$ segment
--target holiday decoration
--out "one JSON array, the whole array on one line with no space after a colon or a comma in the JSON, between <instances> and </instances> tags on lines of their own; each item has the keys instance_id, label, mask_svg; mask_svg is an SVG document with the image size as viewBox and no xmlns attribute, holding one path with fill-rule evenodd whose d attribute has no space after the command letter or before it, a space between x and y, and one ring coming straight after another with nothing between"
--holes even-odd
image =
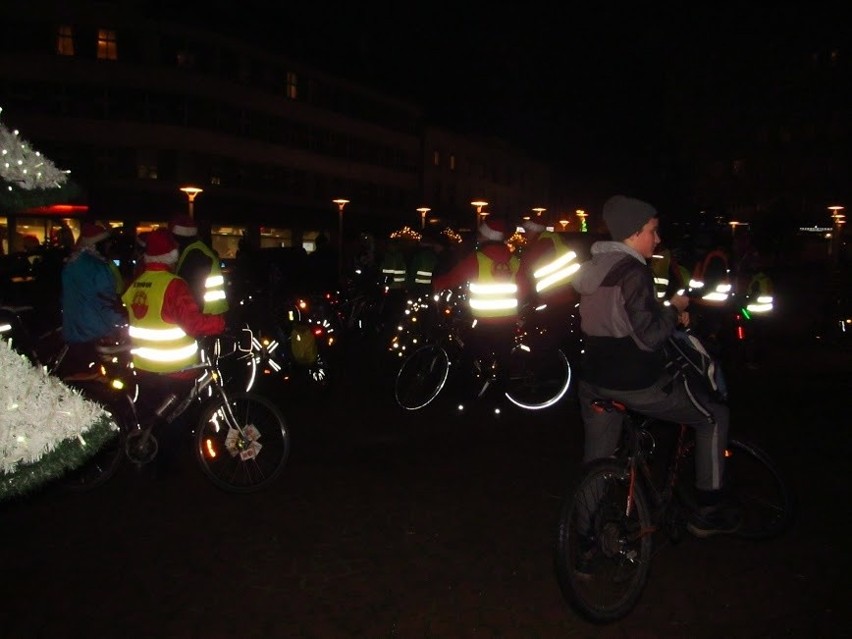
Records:
<instances>
[{"instance_id":1,"label":"holiday decoration","mask_svg":"<svg viewBox=\"0 0 852 639\"><path fill-rule=\"evenodd\" d=\"M67 172L59 170L52 162L30 146L26 141L20 138L17 130L11 131L0 122L0 177L9 183L6 188L11 192L15 186L27 190L61 187L67 179Z\"/></svg>"},{"instance_id":2,"label":"holiday decoration","mask_svg":"<svg viewBox=\"0 0 852 639\"><path fill-rule=\"evenodd\" d=\"M95 455L102 445L117 434L118 428L108 413L99 405L87 399L57 378L48 375L12 348L7 341L0 339L0 414L0 501L29 492L81 465Z\"/></svg>"}]
</instances>

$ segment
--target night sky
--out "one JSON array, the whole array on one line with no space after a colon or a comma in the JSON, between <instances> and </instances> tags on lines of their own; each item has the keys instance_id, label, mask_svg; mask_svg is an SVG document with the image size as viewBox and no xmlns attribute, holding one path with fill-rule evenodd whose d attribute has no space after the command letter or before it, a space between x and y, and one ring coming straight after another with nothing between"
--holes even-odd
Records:
<instances>
[{"instance_id":1,"label":"night sky","mask_svg":"<svg viewBox=\"0 0 852 639\"><path fill-rule=\"evenodd\" d=\"M807 52L839 45L852 35L844 22L827 10L782 8L771 11L741 8L724 10L716 6L667 7L575 7L568 3L518 3L509 8L469 3L299 3L211 0L208 11L195 19L222 30L251 35L254 41L336 74L346 76L424 105L431 120L460 130L505 138L540 158L573 169L586 168L593 172L616 171L643 157L647 150L663 146L694 117L726 118L738 106L760 99L771 83L781 81L779 69L807 57ZM180 11L171 3L164 3L166 13Z\"/></svg>"}]
</instances>

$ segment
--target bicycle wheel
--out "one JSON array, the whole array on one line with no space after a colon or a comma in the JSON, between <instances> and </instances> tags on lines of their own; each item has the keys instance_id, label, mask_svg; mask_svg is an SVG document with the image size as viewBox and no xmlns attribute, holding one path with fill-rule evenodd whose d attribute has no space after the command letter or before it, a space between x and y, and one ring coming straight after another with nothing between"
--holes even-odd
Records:
<instances>
[{"instance_id":1,"label":"bicycle wheel","mask_svg":"<svg viewBox=\"0 0 852 639\"><path fill-rule=\"evenodd\" d=\"M606 458L587 465L580 479L566 495L561 510L555 556L555 567L560 588L567 602L584 617L594 622L611 622L624 617L633 609L644 589L648 577L652 548L652 528L651 515L641 485L633 484L633 506L627 515L627 500L631 486L629 471L626 464Z\"/></svg>"},{"instance_id":2,"label":"bicycle wheel","mask_svg":"<svg viewBox=\"0 0 852 639\"><path fill-rule=\"evenodd\" d=\"M534 352L517 346L510 355L508 366L506 398L518 407L529 410L540 410L551 406L558 402L569 389L572 377L571 366L562 350L539 350Z\"/></svg>"},{"instance_id":3,"label":"bicycle wheel","mask_svg":"<svg viewBox=\"0 0 852 639\"><path fill-rule=\"evenodd\" d=\"M285 420L279 409L265 398L249 393L241 393L231 397L229 402L231 410L242 432L231 424L222 401L212 402L203 410L196 433L196 456L205 475L218 487L229 492L244 493L256 491L266 487L281 474L290 452L290 439Z\"/></svg>"},{"instance_id":4,"label":"bicycle wheel","mask_svg":"<svg viewBox=\"0 0 852 639\"><path fill-rule=\"evenodd\" d=\"M725 467L723 485L731 500L738 505L742 513L742 522L735 536L751 540L764 540L780 535L788 529L794 517L794 499L781 474L767 453L753 444L730 438L725 451ZM679 497L689 510L696 507L693 482L695 474L693 443L680 473L683 480L679 482L676 488Z\"/></svg>"},{"instance_id":5,"label":"bicycle wheel","mask_svg":"<svg viewBox=\"0 0 852 639\"><path fill-rule=\"evenodd\" d=\"M767 453L753 444L731 438L728 443L725 462L725 485L730 494L742 509L743 521L735 536L752 540L762 540L778 536L787 530L792 522L794 514L794 499L778 469Z\"/></svg>"},{"instance_id":6,"label":"bicycle wheel","mask_svg":"<svg viewBox=\"0 0 852 639\"><path fill-rule=\"evenodd\" d=\"M441 346L427 345L416 349L402 364L397 374L395 382L395 397L399 406L407 410L417 410L423 408L435 399L445 385L448 377L450 364L447 352Z\"/></svg>"}]
</instances>

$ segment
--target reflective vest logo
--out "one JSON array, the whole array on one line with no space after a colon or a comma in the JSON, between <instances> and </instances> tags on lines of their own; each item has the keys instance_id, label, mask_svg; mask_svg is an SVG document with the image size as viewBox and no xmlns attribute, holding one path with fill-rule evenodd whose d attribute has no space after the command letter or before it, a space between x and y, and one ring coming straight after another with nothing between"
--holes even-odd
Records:
<instances>
[{"instance_id":1,"label":"reflective vest logo","mask_svg":"<svg viewBox=\"0 0 852 639\"><path fill-rule=\"evenodd\" d=\"M497 280L512 280L513 274L510 264L507 262L493 262L491 270L492 276Z\"/></svg>"},{"instance_id":2,"label":"reflective vest logo","mask_svg":"<svg viewBox=\"0 0 852 639\"><path fill-rule=\"evenodd\" d=\"M134 295L130 306L135 317L140 319L146 317L148 310L148 305L147 294L145 290L137 290Z\"/></svg>"}]
</instances>

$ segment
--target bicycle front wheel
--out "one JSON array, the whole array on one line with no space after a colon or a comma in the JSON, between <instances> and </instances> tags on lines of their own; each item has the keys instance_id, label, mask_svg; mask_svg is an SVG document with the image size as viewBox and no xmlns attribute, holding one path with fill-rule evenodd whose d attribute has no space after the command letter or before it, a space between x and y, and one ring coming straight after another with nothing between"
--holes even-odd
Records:
<instances>
[{"instance_id":1,"label":"bicycle front wheel","mask_svg":"<svg viewBox=\"0 0 852 639\"><path fill-rule=\"evenodd\" d=\"M766 452L753 444L743 441L730 439L725 454L725 486L734 500L742 508L742 524L735 535L744 539L761 540L775 537L786 531L792 522L794 514L794 499L779 470Z\"/></svg>"},{"instance_id":2,"label":"bicycle front wheel","mask_svg":"<svg viewBox=\"0 0 852 639\"><path fill-rule=\"evenodd\" d=\"M439 346L427 345L416 350L404 361L397 374L395 382L395 397L399 406L407 410L417 410L424 407L434 400L443 388L448 378L450 364L447 352Z\"/></svg>"},{"instance_id":3,"label":"bicycle front wheel","mask_svg":"<svg viewBox=\"0 0 852 639\"><path fill-rule=\"evenodd\" d=\"M652 526L651 515L641 485L632 482L632 505L628 509L628 497L631 493L631 480L629 468L625 464L612 459L603 459L587 465L580 479L567 493L561 510L555 556L555 566L559 585L567 602L584 617L594 622L610 622L623 618L633 609L642 593L648 578L652 548Z\"/></svg>"},{"instance_id":4,"label":"bicycle front wheel","mask_svg":"<svg viewBox=\"0 0 852 639\"><path fill-rule=\"evenodd\" d=\"M229 492L244 493L256 491L266 487L281 474L288 458L290 450L290 438L283 415L277 407L265 398L249 393L241 393L229 398L230 410L237 423L232 423L223 402L217 401L206 407L199 422L196 437L196 456L205 475L218 487Z\"/></svg>"},{"instance_id":5,"label":"bicycle front wheel","mask_svg":"<svg viewBox=\"0 0 852 639\"><path fill-rule=\"evenodd\" d=\"M572 376L571 367L565 354L560 349L530 351L518 346L510 354L508 368L506 397L514 404L521 408L529 410L540 410L551 406L558 402L569 389Z\"/></svg>"}]
</instances>

